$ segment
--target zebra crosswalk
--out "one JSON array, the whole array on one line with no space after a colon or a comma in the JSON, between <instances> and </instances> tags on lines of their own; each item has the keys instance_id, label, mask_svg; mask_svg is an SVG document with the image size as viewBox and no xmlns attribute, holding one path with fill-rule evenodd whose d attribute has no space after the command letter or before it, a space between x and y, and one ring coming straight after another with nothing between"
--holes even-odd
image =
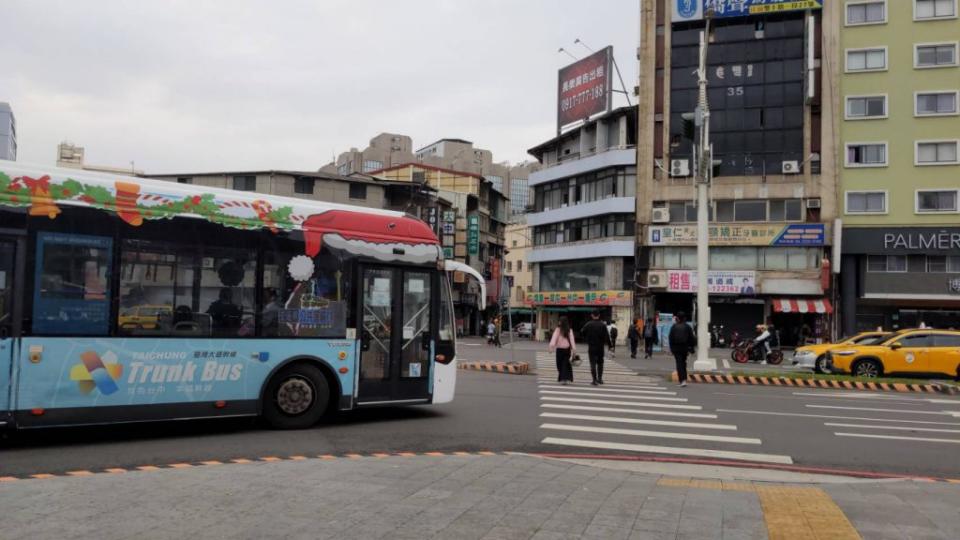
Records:
<instances>
[{"instance_id":1,"label":"zebra crosswalk","mask_svg":"<svg viewBox=\"0 0 960 540\"><path fill-rule=\"evenodd\" d=\"M574 368L574 385L562 385L557 382L555 358L552 353L538 352L536 357L542 440L543 444L561 447L578 448L588 451L616 451L622 453L664 454L678 456L728 459L783 464L793 464L791 456L758 452L764 441L755 437L736 436L737 425L720 421L716 413L707 411L656 379L638 376L634 371L612 360L605 361L603 386L592 386L589 366L586 362Z\"/></svg>"}]
</instances>

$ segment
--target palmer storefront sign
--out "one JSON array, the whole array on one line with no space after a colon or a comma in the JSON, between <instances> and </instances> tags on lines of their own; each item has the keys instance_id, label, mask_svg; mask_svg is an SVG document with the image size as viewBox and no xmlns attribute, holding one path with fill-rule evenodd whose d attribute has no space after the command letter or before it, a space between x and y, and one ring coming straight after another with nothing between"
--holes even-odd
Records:
<instances>
[{"instance_id":1,"label":"palmer storefront sign","mask_svg":"<svg viewBox=\"0 0 960 540\"><path fill-rule=\"evenodd\" d=\"M911 227L909 228L844 228L842 249L844 253L857 254L893 255L954 254L960 253L960 227L930 227L926 228Z\"/></svg>"}]
</instances>

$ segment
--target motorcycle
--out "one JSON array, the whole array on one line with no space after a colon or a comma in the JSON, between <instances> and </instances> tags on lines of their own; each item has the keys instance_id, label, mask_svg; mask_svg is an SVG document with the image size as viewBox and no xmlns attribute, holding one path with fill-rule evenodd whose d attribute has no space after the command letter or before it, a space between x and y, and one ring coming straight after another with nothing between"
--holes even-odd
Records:
<instances>
[{"instance_id":1,"label":"motorcycle","mask_svg":"<svg viewBox=\"0 0 960 540\"><path fill-rule=\"evenodd\" d=\"M710 330L711 344L711 348L722 348L726 347L727 343L726 339L723 333L723 325L713 325Z\"/></svg>"},{"instance_id":2,"label":"motorcycle","mask_svg":"<svg viewBox=\"0 0 960 540\"><path fill-rule=\"evenodd\" d=\"M761 343L759 347L752 341L743 341L732 353L732 357L734 361L738 363L759 362L764 361L764 348ZM770 353L766 355L766 362L773 365L779 365L783 360L783 352L778 348L772 348Z\"/></svg>"}]
</instances>

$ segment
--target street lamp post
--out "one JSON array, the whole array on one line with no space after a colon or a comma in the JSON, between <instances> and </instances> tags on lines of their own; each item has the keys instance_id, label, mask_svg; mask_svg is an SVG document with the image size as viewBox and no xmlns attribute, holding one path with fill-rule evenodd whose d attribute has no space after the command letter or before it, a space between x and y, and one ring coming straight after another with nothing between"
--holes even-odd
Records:
<instances>
[{"instance_id":1,"label":"street lamp post","mask_svg":"<svg viewBox=\"0 0 960 540\"><path fill-rule=\"evenodd\" d=\"M711 180L713 163L709 129L710 114L707 93L707 44L709 35L712 10L708 10L705 16L705 29L700 33L698 81L699 92L696 122L700 127L696 161L697 219L697 352L693 370L713 370L716 366L709 358L710 337L709 332L710 316L708 282L709 257L708 236L708 225L709 185Z\"/></svg>"}]
</instances>

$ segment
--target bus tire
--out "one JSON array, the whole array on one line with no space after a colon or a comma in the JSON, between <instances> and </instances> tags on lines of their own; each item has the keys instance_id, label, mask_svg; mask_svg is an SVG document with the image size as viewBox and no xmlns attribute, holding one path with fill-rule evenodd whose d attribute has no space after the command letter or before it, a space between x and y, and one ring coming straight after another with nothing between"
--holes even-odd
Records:
<instances>
[{"instance_id":1,"label":"bus tire","mask_svg":"<svg viewBox=\"0 0 960 540\"><path fill-rule=\"evenodd\" d=\"M326 412L330 399L329 384L320 369L315 366L304 363L298 363L286 367L272 377L266 388L263 398L263 417L270 426L276 429L305 429L317 423Z\"/></svg>"}]
</instances>

